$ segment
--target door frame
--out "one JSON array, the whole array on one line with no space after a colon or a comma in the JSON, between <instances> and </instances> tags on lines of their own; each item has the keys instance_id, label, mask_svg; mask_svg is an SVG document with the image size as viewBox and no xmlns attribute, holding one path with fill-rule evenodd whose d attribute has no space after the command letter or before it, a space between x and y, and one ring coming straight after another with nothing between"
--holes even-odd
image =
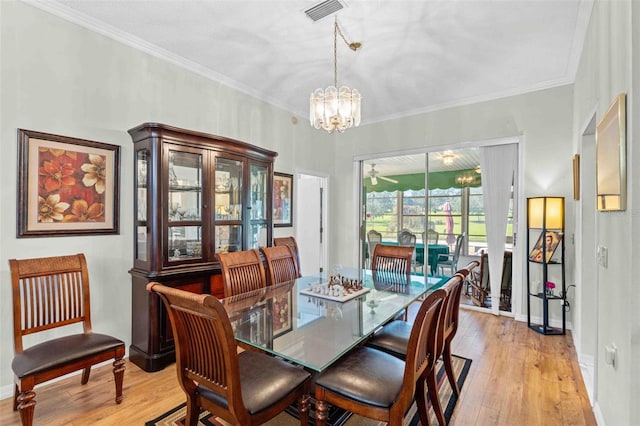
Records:
<instances>
[{"instance_id":1,"label":"door frame","mask_svg":"<svg viewBox=\"0 0 640 426\"><path fill-rule=\"evenodd\" d=\"M327 271L329 239L328 225L329 209L328 210L329 188L329 176L328 174L312 170L296 168L294 172L294 184L295 212L293 220L294 228L297 232L301 229L303 218L309 218L309 211L304 208L309 203L305 203L305 197L312 195L301 192L298 184L304 175L311 176L319 179L322 190L322 205L320 214L322 218L322 242L319 242L320 246L320 267L322 271Z\"/></svg>"},{"instance_id":2,"label":"door frame","mask_svg":"<svg viewBox=\"0 0 640 426\"><path fill-rule=\"evenodd\" d=\"M514 244L512 251L512 282L511 311L499 311L499 315L510 316L520 321L526 321L526 312L522 312L523 306L522 300L525 293L524 287L524 269L521 264L526 252L526 239L521 238L526 234L525 226L527 221L519 219L526 213L525 206L525 199L523 190L524 174L524 156L525 138L524 134L515 136L442 145L435 145L423 148L400 151L393 151L357 156L353 159L354 190L357 216L355 217L358 246L354 248L359 264L362 264L363 230L362 216L362 181L363 177L361 163L365 161L388 157L395 157L404 155L427 154L440 151L508 144L517 144L517 162L514 172L514 198L513 227L515 235ZM490 313L492 309L462 305L469 309Z\"/></svg>"}]
</instances>

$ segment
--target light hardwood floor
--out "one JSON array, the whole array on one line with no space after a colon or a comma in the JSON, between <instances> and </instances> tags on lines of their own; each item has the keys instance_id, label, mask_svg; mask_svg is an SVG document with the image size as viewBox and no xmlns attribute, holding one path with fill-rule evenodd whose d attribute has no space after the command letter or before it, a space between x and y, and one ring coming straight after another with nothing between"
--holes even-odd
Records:
<instances>
[{"instance_id":1,"label":"light hardwood floor","mask_svg":"<svg viewBox=\"0 0 640 426\"><path fill-rule=\"evenodd\" d=\"M526 323L517 322L510 318L461 309L458 333L453 342L453 353L473 360L469 374L454 412L451 425L596 425L583 382L570 336L543 336L527 328ZM141 425L184 401L183 393L178 386L173 365L158 373L147 373L128 362L125 375L124 400L121 405L115 405L113 377L109 366L94 370L88 384L81 387L79 375L37 389L37 404L34 424L51 426L60 425ZM0 425L20 425L19 415L12 411L12 399L0 400Z\"/></svg>"}]
</instances>

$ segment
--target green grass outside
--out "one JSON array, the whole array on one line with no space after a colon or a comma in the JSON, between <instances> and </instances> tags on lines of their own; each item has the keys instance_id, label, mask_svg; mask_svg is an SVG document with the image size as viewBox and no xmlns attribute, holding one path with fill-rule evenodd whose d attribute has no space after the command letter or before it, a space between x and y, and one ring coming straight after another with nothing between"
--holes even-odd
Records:
<instances>
[{"instance_id":1,"label":"green grass outside","mask_svg":"<svg viewBox=\"0 0 640 426\"><path fill-rule=\"evenodd\" d=\"M381 233L385 240L397 240L398 224L397 215L389 214L369 218L366 222L366 231L373 229ZM482 215L481 217L471 215L469 222L469 227L468 231L470 244L477 243L486 243L486 228L484 222L478 221L483 219ZM435 230L440 233L440 242L445 241L443 239L446 233L446 224L444 216L431 216L431 221L435 223ZM453 217L454 224L453 233L458 235L461 231L461 216ZM512 235L513 225L511 221L507 224L507 231L506 235ZM418 240L420 240L422 229L415 229L410 226L409 228L417 234Z\"/></svg>"}]
</instances>

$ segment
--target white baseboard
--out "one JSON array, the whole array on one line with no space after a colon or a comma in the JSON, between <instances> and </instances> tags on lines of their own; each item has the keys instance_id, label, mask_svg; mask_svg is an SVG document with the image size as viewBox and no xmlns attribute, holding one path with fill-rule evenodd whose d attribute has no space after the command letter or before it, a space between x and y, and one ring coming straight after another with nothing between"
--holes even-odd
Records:
<instances>
[{"instance_id":1,"label":"white baseboard","mask_svg":"<svg viewBox=\"0 0 640 426\"><path fill-rule=\"evenodd\" d=\"M578 360L584 384L592 407L594 406L594 397L593 393L594 383L595 365L595 361L593 356L582 354L578 354Z\"/></svg>"},{"instance_id":2,"label":"white baseboard","mask_svg":"<svg viewBox=\"0 0 640 426\"><path fill-rule=\"evenodd\" d=\"M596 423L599 425L604 425L606 424L603 416L598 403L596 401L596 403L593 407L593 409L594 415L596 419Z\"/></svg>"}]
</instances>

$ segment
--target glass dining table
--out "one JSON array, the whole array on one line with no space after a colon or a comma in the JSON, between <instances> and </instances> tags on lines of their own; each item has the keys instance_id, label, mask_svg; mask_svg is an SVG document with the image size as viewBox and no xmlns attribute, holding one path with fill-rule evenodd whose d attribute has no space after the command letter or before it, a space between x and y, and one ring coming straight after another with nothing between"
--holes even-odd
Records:
<instances>
[{"instance_id":1,"label":"glass dining table","mask_svg":"<svg viewBox=\"0 0 640 426\"><path fill-rule=\"evenodd\" d=\"M362 288L355 293L353 298L345 294L340 294L336 297L319 293L317 289L326 287L331 277L325 275L307 276L258 290L222 299L223 304L229 315L236 340L241 347L258 349L302 366L311 371L321 372L348 351L361 343L387 322L391 320L413 302L440 284L441 279L416 275L400 276L373 272L369 270L341 270L341 275L361 284Z\"/></svg>"}]
</instances>

